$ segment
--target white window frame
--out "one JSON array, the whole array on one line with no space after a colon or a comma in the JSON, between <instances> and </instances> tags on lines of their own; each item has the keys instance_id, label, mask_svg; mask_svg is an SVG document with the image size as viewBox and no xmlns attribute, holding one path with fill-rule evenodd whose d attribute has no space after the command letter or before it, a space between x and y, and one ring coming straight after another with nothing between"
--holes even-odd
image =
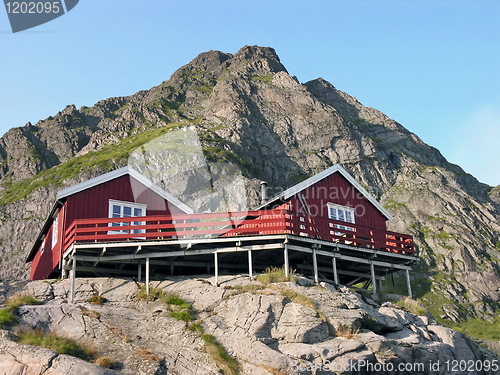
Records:
<instances>
[{"instance_id":1,"label":"white window frame","mask_svg":"<svg viewBox=\"0 0 500 375\"><path fill-rule=\"evenodd\" d=\"M328 217L333 220L342 221L348 224L355 224L355 208L340 205L331 203L327 203L328 213ZM335 223L330 223L330 227L340 230L355 232L355 228L347 225L343 225ZM345 237L347 235L344 233L333 230L330 230L330 234L332 234ZM353 220L349 221L340 219L340 215L338 215L338 210L343 212L342 216L345 220L349 216ZM331 216L331 209L336 209L336 217ZM350 214L348 215L346 213Z\"/></svg>"},{"instance_id":2,"label":"white window frame","mask_svg":"<svg viewBox=\"0 0 500 375\"><path fill-rule=\"evenodd\" d=\"M142 209L142 216L136 216L132 215L131 217L137 217L146 216L147 210L147 204L142 204L133 202L121 201L109 199L108 204L108 217L113 219L113 206L120 206L121 210L120 214L123 215L118 218L124 218L123 213L123 207L130 207L133 215L135 209ZM114 230L108 231L108 234L127 234L131 231L123 229L121 230ZM126 227L125 223L120 223L120 226L116 226L109 222L108 226L113 228L122 227ZM139 221L135 222L131 222L137 225L144 225L147 223L144 221ZM146 233L145 229L141 229L139 230L135 230L134 233Z\"/></svg>"},{"instance_id":3,"label":"white window frame","mask_svg":"<svg viewBox=\"0 0 500 375\"><path fill-rule=\"evenodd\" d=\"M58 241L59 223L58 217L59 219L59 213L58 211L53 221L52 228L52 243L51 245L53 250Z\"/></svg>"},{"instance_id":4,"label":"white window frame","mask_svg":"<svg viewBox=\"0 0 500 375\"><path fill-rule=\"evenodd\" d=\"M355 224L355 209L351 207L344 206L332 203L327 203L328 209L328 217L333 220L343 221L344 222L348 223ZM352 221L344 220L340 219L338 215L336 216L338 217L332 217L331 213L331 209L335 209L338 213L339 210L343 211L343 215L344 219L347 217L346 212L347 212L351 215L349 215L352 219Z\"/></svg>"}]
</instances>

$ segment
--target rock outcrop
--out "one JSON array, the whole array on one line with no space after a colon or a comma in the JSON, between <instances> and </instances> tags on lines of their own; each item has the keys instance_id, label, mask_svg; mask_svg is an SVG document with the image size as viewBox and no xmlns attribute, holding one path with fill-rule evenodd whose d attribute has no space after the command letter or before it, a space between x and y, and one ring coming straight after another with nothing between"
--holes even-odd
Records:
<instances>
[{"instance_id":1,"label":"rock outcrop","mask_svg":"<svg viewBox=\"0 0 500 375\"><path fill-rule=\"evenodd\" d=\"M497 371L447 371L446 365L453 362L492 364L499 357L474 343L461 334L438 324L427 316L417 316L392 305L383 307L346 288L336 292L331 285L315 286L300 286L290 282L265 285L242 276L224 276L219 287L211 286L212 278L178 278L152 283L152 287L176 294L191 304L191 309L204 334L212 335L239 364L241 373L250 375L332 373L383 374L495 374ZM2 290L0 300L20 291L34 296L44 304L17 308L18 326L31 328L75 339L94 347L99 354L111 357L117 363L116 370L109 370L45 349L14 343L12 332L2 331L0 338L0 369L9 374L112 374L219 374L219 366L205 349L200 333L190 328L192 324L174 318L168 305L159 300L146 302L136 300L137 287L134 282L123 279L76 279L76 303L68 303L70 281L20 283ZM102 305L91 304L87 300L97 294L108 300Z\"/></svg>"}]
</instances>

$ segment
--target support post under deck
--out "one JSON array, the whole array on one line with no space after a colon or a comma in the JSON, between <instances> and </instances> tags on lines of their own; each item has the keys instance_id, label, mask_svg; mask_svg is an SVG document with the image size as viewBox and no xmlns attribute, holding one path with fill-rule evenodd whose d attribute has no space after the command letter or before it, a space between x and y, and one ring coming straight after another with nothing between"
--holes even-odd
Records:
<instances>
[{"instance_id":1,"label":"support post under deck","mask_svg":"<svg viewBox=\"0 0 500 375\"><path fill-rule=\"evenodd\" d=\"M376 296L377 294L377 282L375 273L374 266L373 262L370 262L371 279L372 281L373 291L373 295Z\"/></svg>"},{"instance_id":2,"label":"support post under deck","mask_svg":"<svg viewBox=\"0 0 500 375\"><path fill-rule=\"evenodd\" d=\"M286 243L284 246L284 260L285 276L288 280L289 274L289 260L288 247Z\"/></svg>"},{"instance_id":3,"label":"support post under deck","mask_svg":"<svg viewBox=\"0 0 500 375\"><path fill-rule=\"evenodd\" d=\"M248 258L249 272L249 276L250 280L253 280L253 274L252 257L252 251L250 250L248 250Z\"/></svg>"},{"instance_id":4,"label":"support post under deck","mask_svg":"<svg viewBox=\"0 0 500 375\"><path fill-rule=\"evenodd\" d=\"M316 248L314 248L312 249L313 259L314 277L314 280L317 285L319 282L318 269L316 252Z\"/></svg>"},{"instance_id":5,"label":"support post under deck","mask_svg":"<svg viewBox=\"0 0 500 375\"><path fill-rule=\"evenodd\" d=\"M76 280L75 282L76 277L77 257L75 253L72 257L72 261L71 280L71 303L74 303L75 297L75 292L76 284L75 286Z\"/></svg>"},{"instance_id":6,"label":"support post under deck","mask_svg":"<svg viewBox=\"0 0 500 375\"><path fill-rule=\"evenodd\" d=\"M337 266L336 257L333 257L332 260L333 273L334 277L334 282L337 287L339 284L338 274L337 270Z\"/></svg>"},{"instance_id":7,"label":"support post under deck","mask_svg":"<svg viewBox=\"0 0 500 375\"><path fill-rule=\"evenodd\" d=\"M409 270L407 268L406 273L406 277L408 293L408 295L411 299L413 297L412 294L412 292L410 278Z\"/></svg>"},{"instance_id":8,"label":"support post under deck","mask_svg":"<svg viewBox=\"0 0 500 375\"><path fill-rule=\"evenodd\" d=\"M138 262L138 282L141 282L142 276L142 263L140 262Z\"/></svg>"},{"instance_id":9,"label":"support post under deck","mask_svg":"<svg viewBox=\"0 0 500 375\"><path fill-rule=\"evenodd\" d=\"M146 280L146 294L149 295L150 285L150 257L146 258L146 276L145 274Z\"/></svg>"},{"instance_id":10,"label":"support post under deck","mask_svg":"<svg viewBox=\"0 0 500 375\"><path fill-rule=\"evenodd\" d=\"M217 288L218 284L218 275L219 271L218 266L218 254L215 250L214 254L215 272L215 285Z\"/></svg>"}]
</instances>

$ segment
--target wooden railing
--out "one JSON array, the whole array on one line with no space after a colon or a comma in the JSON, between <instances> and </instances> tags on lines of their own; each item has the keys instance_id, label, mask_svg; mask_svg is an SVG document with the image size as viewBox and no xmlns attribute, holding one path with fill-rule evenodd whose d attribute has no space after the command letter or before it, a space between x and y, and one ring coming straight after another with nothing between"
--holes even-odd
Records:
<instances>
[{"instance_id":1,"label":"wooden railing","mask_svg":"<svg viewBox=\"0 0 500 375\"><path fill-rule=\"evenodd\" d=\"M198 214L187 214L171 216L152 216L125 218L105 218L77 219L65 230L64 243L64 252L74 243L107 242L121 242L139 240L185 239L281 234L290 234L319 239L365 248L375 249L410 255L415 255L414 245L412 236L353 224L321 217L309 217L295 212L284 210L253 211Z\"/></svg>"}]
</instances>

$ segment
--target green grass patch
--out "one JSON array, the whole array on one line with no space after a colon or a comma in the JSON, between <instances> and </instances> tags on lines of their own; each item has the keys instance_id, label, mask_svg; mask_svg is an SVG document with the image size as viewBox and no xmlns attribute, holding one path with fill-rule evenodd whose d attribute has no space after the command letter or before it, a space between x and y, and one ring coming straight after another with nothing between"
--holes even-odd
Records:
<instances>
[{"instance_id":1,"label":"green grass patch","mask_svg":"<svg viewBox=\"0 0 500 375\"><path fill-rule=\"evenodd\" d=\"M170 316L178 320L186 322L191 322L193 319L191 314L189 310L183 310L179 311L172 311L170 314Z\"/></svg>"},{"instance_id":2,"label":"green grass patch","mask_svg":"<svg viewBox=\"0 0 500 375\"><path fill-rule=\"evenodd\" d=\"M165 295L161 298L163 302L169 305L173 305L177 306L181 309L189 309L191 308L191 304L174 294L163 294Z\"/></svg>"},{"instance_id":3,"label":"green grass patch","mask_svg":"<svg viewBox=\"0 0 500 375\"><path fill-rule=\"evenodd\" d=\"M483 339L499 341L500 339L500 314L497 313L492 322L487 321L483 319L477 318L470 319L464 322L457 324L452 325L451 328L463 333L473 338L479 339Z\"/></svg>"},{"instance_id":4,"label":"green grass patch","mask_svg":"<svg viewBox=\"0 0 500 375\"><path fill-rule=\"evenodd\" d=\"M204 86L198 86L194 87L194 89L205 94L210 95L213 91L213 87L206 85L202 85Z\"/></svg>"},{"instance_id":5,"label":"green grass patch","mask_svg":"<svg viewBox=\"0 0 500 375\"><path fill-rule=\"evenodd\" d=\"M166 304L171 311L170 316L178 320L186 322L191 322L193 319L193 314L191 308L191 304L181 298L175 294L167 293L161 288L150 287L148 294L145 285L142 285L136 295L136 299L144 301L152 301L159 300Z\"/></svg>"},{"instance_id":6,"label":"green grass patch","mask_svg":"<svg viewBox=\"0 0 500 375\"><path fill-rule=\"evenodd\" d=\"M80 343L75 340L56 335L51 333L47 334L38 330L25 330L17 335L17 342L24 344L42 347L52 350L60 354L66 354L88 361L92 360L95 355L95 351L91 348Z\"/></svg>"},{"instance_id":7,"label":"green grass patch","mask_svg":"<svg viewBox=\"0 0 500 375\"><path fill-rule=\"evenodd\" d=\"M222 345L218 343L214 336L207 334L203 334L201 337L204 342L204 349L211 355L215 362L217 366L222 372L225 375L235 375L239 374L240 366L238 362L234 357L230 356Z\"/></svg>"},{"instance_id":8,"label":"green grass patch","mask_svg":"<svg viewBox=\"0 0 500 375\"><path fill-rule=\"evenodd\" d=\"M406 208L406 205L403 203L398 202L392 199L387 200L389 201L383 206L387 209L391 209L393 210L401 208Z\"/></svg>"},{"instance_id":9,"label":"green grass patch","mask_svg":"<svg viewBox=\"0 0 500 375\"><path fill-rule=\"evenodd\" d=\"M287 298L292 302L297 303L310 308L317 311L317 307L313 300L309 297L306 295L287 288L276 287L273 289L276 289L283 297Z\"/></svg>"},{"instance_id":10,"label":"green grass patch","mask_svg":"<svg viewBox=\"0 0 500 375\"><path fill-rule=\"evenodd\" d=\"M256 276L256 280L264 284L276 283L281 282L285 282L289 281L294 282L296 281L295 270L290 270L288 273L288 278L285 274L285 267L280 268L274 267L269 267L265 269L263 274Z\"/></svg>"},{"instance_id":11,"label":"green grass patch","mask_svg":"<svg viewBox=\"0 0 500 375\"><path fill-rule=\"evenodd\" d=\"M408 298L398 300L395 304L405 310L409 312L417 315L422 316L426 315L426 310L422 304L420 302L409 297L406 297Z\"/></svg>"},{"instance_id":12,"label":"green grass patch","mask_svg":"<svg viewBox=\"0 0 500 375\"><path fill-rule=\"evenodd\" d=\"M98 305L102 305L103 303L107 302L107 299L105 297L98 295L93 295L86 301L92 304Z\"/></svg>"},{"instance_id":13,"label":"green grass patch","mask_svg":"<svg viewBox=\"0 0 500 375\"><path fill-rule=\"evenodd\" d=\"M253 81L255 81L265 83L271 83L273 79L274 76L272 75L254 75L249 78Z\"/></svg>"},{"instance_id":14,"label":"green grass patch","mask_svg":"<svg viewBox=\"0 0 500 375\"><path fill-rule=\"evenodd\" d=\"M16 323L16 314L17 310L20 306L27 305L36 305L41 303L33 297L29 295L18 294L11 297L6 301L6 307L0 310L0 329L3 329L12 326Z\"/></svg>"},{"instance_id":15,"label":"green grass patch","mask_svg":"<svg viewBox=\"0 0 500 375\"><path fill-rule=\"evenodd\" d=\"M195 322L188 325L188 330L194 332L198 332L196 333L202 334L203 333L203 329L200 323L196 322Z\"/></svg>"}]
</instances>

